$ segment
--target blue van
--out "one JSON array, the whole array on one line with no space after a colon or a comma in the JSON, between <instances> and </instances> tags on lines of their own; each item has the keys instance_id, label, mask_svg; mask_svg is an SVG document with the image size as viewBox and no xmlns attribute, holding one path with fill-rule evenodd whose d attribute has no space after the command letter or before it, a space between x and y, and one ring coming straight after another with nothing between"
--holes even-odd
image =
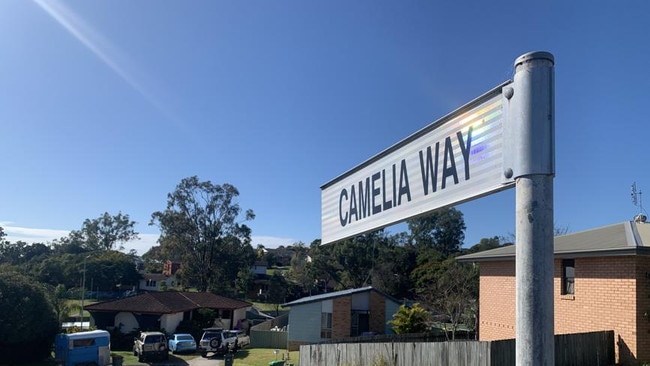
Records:
<instances>
[{"instance_id":1,"label":"blue van","mask_svg":"<svg viewBox=\"0 0 650 366\"><path fill-rule=\"evenodd\" d=\"M96 330L67 334L60 334L55 337L55 361L58 366L106 366L111 364L110 353L110 335L108 331L102 330Z\"/></svg>"}]
</instances>

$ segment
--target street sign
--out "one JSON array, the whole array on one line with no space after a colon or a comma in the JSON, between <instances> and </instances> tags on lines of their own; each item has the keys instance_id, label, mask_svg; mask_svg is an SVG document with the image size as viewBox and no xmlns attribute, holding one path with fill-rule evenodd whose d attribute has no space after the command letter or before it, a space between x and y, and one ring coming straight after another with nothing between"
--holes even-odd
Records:
<instances>
[{"instance_id":1,"label":"street sign","mask_svg":"<svg viewBox=\"0 0 650 366\"><path fill-rule=\"evenodd\" d=\"M439 208L457 204L514 186L514 180L504 176L504 145L503 136L504 106L508 101L501 91L512 82L506 82L428 126L321 187L322 208L322 243L327 244L356 235L372 231L427 213Z\"/></svg>"}]
</instances>

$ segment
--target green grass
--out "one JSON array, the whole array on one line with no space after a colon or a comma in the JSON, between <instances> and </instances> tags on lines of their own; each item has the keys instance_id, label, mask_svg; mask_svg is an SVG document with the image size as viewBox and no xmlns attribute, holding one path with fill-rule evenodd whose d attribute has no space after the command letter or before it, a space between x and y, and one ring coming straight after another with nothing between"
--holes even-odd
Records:
<instances>
[{"instance_id":1,"label":"green grass","mask_svg":"<svg viewBox=\"0 0 650 366\"><path fill-rule=\"evenodd\" d=\"M272 303L252 302L253 306L265 313L271 312L275 312L276 311L276 307L277 305ZM278 310L286 310L289 308L284 308L280 306Z\"/></svg>"},{"instance_id":2,"label":"green grass","mask_svg":"<svg viewBox=\"0 0 650 366\"><path fill-rule=\"evenodd\" d=\"M274 349L246 348L238 351L235 355L234 362L234 366L267 366L270 361L282 359L283 353L286 357L286 350L280 349L276 357L274 353ZM146 363L139 363L136 356L133 356L133 352L129 351L112 351L110 355L119 355L123 357L123 366L132 366L149 365ZM168 364L172 363L181 365L186 364L189 360L202 356L198 353L169 355L169 360L164 363ZM299 351L293 351L289 353L289 362L298 365L299 355ZM223 360L223 357L218 357L217 360Z\"/></svg>"},{"instance_id":3,"label":"green grass","mask_svg":"<svg viewBox=\"0 0 650 366\"><path fill-rule=\"evenodd\" d=\"M284 353L286 358L286 350L280 349L276 357L274 353L274 349L268 349L256 348L254 349L242 349L236 354L234 366L268 366L269 362L277 359L279 361ZM289 362L298 365L299 357L299 351L293 351L289 353Z\"/></svg>"}]
</instances>

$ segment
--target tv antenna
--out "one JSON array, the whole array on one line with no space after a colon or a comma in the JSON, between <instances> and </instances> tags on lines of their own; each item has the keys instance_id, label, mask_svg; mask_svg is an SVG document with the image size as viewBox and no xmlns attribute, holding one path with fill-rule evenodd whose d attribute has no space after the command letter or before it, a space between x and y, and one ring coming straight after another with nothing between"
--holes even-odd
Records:
<instances>
[{"instance_id":1,"label":"tv antenna","mask_svg":"<svg viewBox=\"0 0 650 366\"><path fill-rule=\"evenodd\" d=\"M644 213L644 211L642 203L642 193L641 189L637 190L636 182L634 182L631 187L631 196L632 202L635 206L639 207L639 213L634 217L634 221L637 222L645 222L647 218L647 217Z\"/></svg>"}]
</instances>

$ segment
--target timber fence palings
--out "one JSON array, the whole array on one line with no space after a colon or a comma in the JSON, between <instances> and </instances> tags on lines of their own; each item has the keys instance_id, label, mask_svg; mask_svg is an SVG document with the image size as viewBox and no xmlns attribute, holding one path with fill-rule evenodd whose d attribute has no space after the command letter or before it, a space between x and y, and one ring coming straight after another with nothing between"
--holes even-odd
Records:
<instances>
[{"instance_id":1,"label":"timber fence palings","mask_svg":"<svg viewBox=\"0 0 650 366\"><path fill-rule=\"evenodd\" d=\"M515 339L498 341L408 342L354 343L321 344L305 345L300 347L300 366L315 365L370 366L382 365L399 366L424 365L475 366L502 366L515 365ZM561 335L555 335L555 366L608 365L614 364L614 331L595 332Z\"/></svg>"}]
</instances>

